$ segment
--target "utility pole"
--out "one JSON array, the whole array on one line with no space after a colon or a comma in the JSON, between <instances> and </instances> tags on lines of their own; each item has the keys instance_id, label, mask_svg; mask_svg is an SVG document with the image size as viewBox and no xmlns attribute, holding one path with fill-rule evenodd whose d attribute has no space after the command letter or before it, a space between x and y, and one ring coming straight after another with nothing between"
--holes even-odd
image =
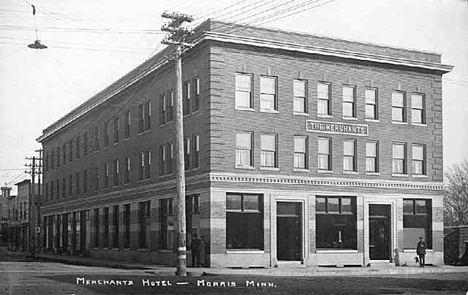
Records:
<instances>
[{"instance_id":1,"label":"utility pole","mask_svg":"<svg viewBox=\"0 0 468 295\"><path fill-rule=\"evenodd\" d=\"M40 150L40 157L32 156L34 157L26 157L26 161L27 160L33 161L31 164L25 164L25 166L30 168L30 170L25 172L31 175L31 179L29 201L29 244L30 256L35 257L36 250L38 247L38 234L40 233L35 231L39 224L38 215L38 198L36 198L36 192L35 190L36 184L35 180L38 175L40 184L40 179L39 174L41 174L41 168L42 154L42 150Z\"/></svg>"},{"instance_id":2,"label":"utility pole","mask_svg":"<svg viewBox=\"0 0 468 295\"><path fill-rule=\"evenodd\" d=\"M161 43L174 47L175 53L174 59L175 63L176 84L175 91L175 131L176 138L175 142L176 160L176 175L177 197L177 206L176 210L177 222L177 269L176 276L187 276L186 267L186 226L185 203L185 179L183 129L182 91L182 65L181 56L185 48L191 47L192 45L184 42L185 38L192 33L188 29L181 27L182 23L187 22L192 22L193 18L184 14L172 13L163 12L162 17L172 20L160 29L169 33Z\"/></svg>"}]
</instances>

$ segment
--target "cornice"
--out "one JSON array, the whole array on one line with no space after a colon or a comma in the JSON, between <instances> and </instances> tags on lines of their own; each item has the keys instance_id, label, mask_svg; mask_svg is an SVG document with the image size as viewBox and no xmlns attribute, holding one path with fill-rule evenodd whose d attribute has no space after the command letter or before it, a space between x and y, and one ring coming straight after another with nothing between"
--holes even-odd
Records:
<instances>
[{"instance_id":1,"label":"cornice","mask_svg":"<svg viewBox=\"0 0 468 295\"><path fill-rule=\"evenodd\" d=\"M400 189L418 190L443 191L443 183L431 182L392 181L379 179L379 180L360 179L348 178L350 179L338 178L306 177L279 175L266 175L225 173L210 173L210 181L215 182L241 183L264 184L296 185L317 186L346 187L371 188Z\"/></svg>"},{"instance_id":2,"label":"cornice","mask_svg":"<svg viewBox=\"0 0 468 295\"><path fill-rule=\"evenodd\" d=\"M383 64L387 64L439 71L443 73L449 73L453 68L453 66L443 64L417 60L393 57L347 50L300 44L275 40L244 36L207 31L198 41L208 40L212 40L220 42L248 45L259 47L275 49L328 56L337 57L346 59L373 62Z\"/></svg>"}]
</instances>

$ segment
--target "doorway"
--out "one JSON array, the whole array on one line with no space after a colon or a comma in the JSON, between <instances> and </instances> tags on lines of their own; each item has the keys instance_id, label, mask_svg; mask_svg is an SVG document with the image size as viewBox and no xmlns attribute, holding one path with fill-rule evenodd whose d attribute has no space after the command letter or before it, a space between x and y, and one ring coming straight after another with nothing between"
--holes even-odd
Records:
<instances>
[{"instance_id":1,"label":"doorway","mask_svg":"<svg viewBox=\"0 0 468 295\"><path fill-rule=\"evenodd\" d=\"M377 205L369 204L369 246L370 260L390 260L392 252L391 251L391 219L390 215L391 209L391 205Z\"/></svg>"},{"instance_id":2,"label":"doorway","mask_svg":"<svg viewBox=\"0 0 468 295\"><path fill-rule=\"evenodd\" d=\"M302 232L301 228L302 220L302 203L296 202L277 202L277 259L281 261L301 261L302 257Z\"/></svg>"}]
</instances>

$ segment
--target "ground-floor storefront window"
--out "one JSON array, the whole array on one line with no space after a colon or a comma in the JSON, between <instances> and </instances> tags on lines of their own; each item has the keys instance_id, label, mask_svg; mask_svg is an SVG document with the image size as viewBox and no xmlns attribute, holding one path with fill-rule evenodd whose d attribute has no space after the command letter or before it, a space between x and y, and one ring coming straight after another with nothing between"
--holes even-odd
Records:
<instances>
[{"instance_id":1,"label":"ground-floor storefront window","mask_svg":"<svg viewBox=\"0 0 468 295\"><path fill-rule=\"evenodd\" d=\"M404 199L403 202L403 243L404 249L416 249L416 247L420 237L424 238L429 249L432 249L432 200L418 199Z\"/></svg>"},{"instance_id":2,"label":"ground-floor storefront window","mask_svg":"<svg viewBox=\"0 0 468 295\"><path fill-rule=\"evenodd\" d=\"M318 196L316 199L316 245L317 249L357 249L357 229L356 206L356 197L342 197Z\"/></svg>"},{"instance_id":3,"label":"ground-floor storefront window","mask_svg":"<svg viewBox=\"0 0 468 295\"><path fill-rule=\"evenodd\" d=\"M264 249L264 243L263 234L264 230L263 225L263 196L258 194L244 194L228 193L226 196L226 247L229 249Z\"/></svg>"}]
</instances>

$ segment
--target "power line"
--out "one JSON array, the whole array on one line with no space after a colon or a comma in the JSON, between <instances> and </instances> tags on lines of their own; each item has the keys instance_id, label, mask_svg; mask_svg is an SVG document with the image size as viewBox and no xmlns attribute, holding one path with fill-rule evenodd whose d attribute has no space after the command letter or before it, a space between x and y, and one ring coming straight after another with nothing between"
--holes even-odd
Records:
<instances>
[{"instance_id":1,"label":"power line","mask_svg":"<svg viewBox=\"0 0 468 295\"><path fill-rule=\"evenodd\" d=\"M85 33L108 33L129 34L164 34L158 30L143 30L145 29L137 30L118 30L106 28L82 28L60 27L54 27L50 26L48 27L37 27L38 30L51 31L63 31L71 33L71 32L76 33L74 32ZM9 30L35 30L35 28L30 26L8 25L0 25L0 29Z\"/></svg>"}]
</instances>

